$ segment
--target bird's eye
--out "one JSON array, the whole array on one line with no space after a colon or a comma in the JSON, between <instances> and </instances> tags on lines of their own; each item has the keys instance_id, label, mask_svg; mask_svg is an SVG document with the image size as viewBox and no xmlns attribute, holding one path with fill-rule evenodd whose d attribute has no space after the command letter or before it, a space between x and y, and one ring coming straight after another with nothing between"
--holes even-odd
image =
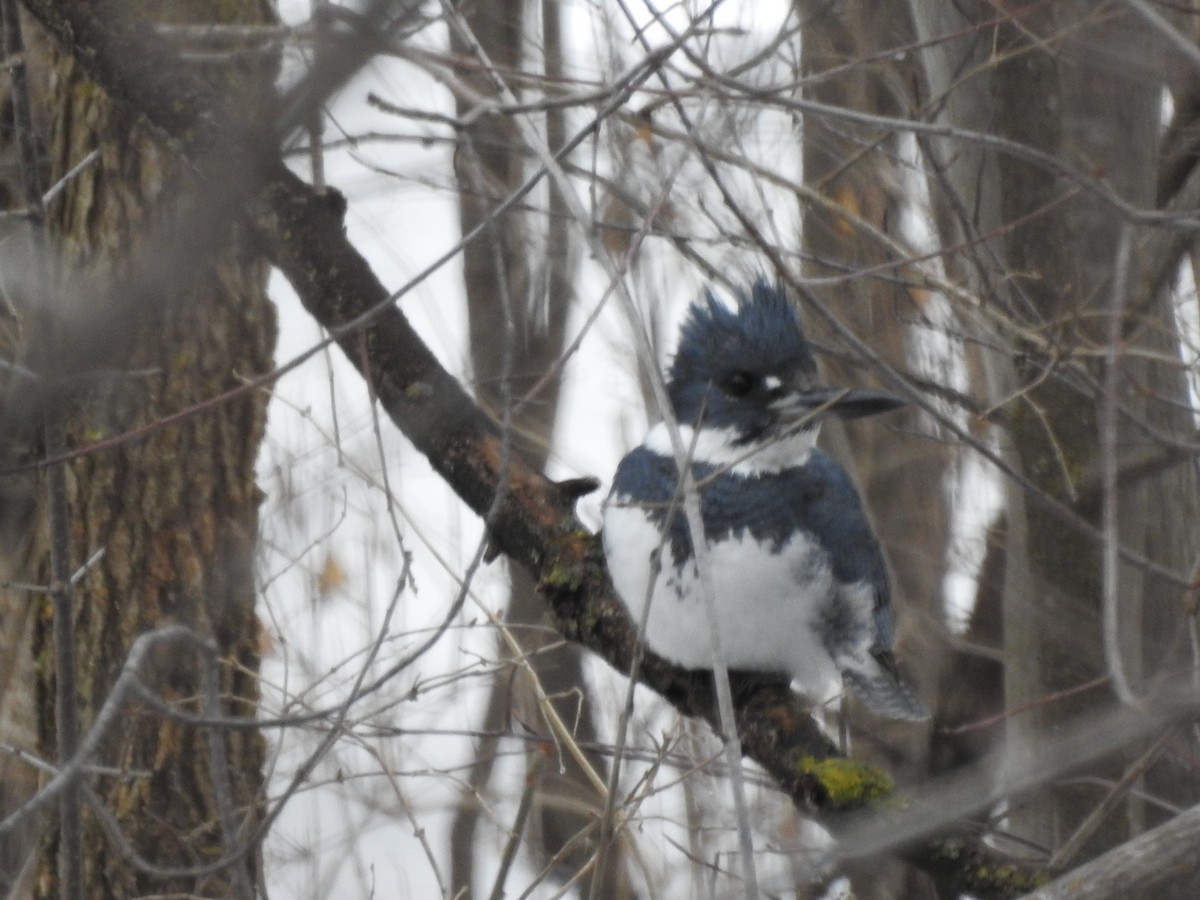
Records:
<instances>
[{"instance_id":1,"label":"bird's eye","mask_svg":"<svg viewBox=\"0 0 1200 900\"><path fill-rule=\"evenodd\" d=\"M725 391L732 396L739 397L749 394L755 386L756 378L750 373L742 371L735 371L727 376L723 386Z\"/></svg>"}]
</instances>

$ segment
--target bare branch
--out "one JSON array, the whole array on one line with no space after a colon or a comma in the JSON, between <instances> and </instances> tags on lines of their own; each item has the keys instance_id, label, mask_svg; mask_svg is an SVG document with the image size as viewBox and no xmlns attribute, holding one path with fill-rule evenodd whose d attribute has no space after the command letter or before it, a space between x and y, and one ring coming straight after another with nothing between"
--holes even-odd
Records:
<instances>
[{"instance_id":1,"label":"bare branch","mask_svg":"<svg viewBox=\"0 0 1200 900\"><path fill-rule=\"evenodd\" d=\"M1023 900L1117 900L1123 898L1152 895L1152 889L1166 880L1176 878L1200 864L1194 849L1200 842L1200 806L1196 806L1165 823L1142 834L1073 870L1046 886L1026 895Z\"/></svg>"}]
</instances>

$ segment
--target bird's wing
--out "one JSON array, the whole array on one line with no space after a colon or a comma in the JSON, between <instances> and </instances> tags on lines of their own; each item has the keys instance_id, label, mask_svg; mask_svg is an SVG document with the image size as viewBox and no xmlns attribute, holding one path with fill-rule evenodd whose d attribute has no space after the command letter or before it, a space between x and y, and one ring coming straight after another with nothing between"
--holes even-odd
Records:
<instances>
[{"instance_id":1,"label":"bird's wing","mask_svg":"<svg viewBox=\"0 0 1200 900\"><path fill-rule=\"evenodd\" d=\"M849 475L829 457L815 450L803 476L807 480L806 505L798 514L829 558L835 585L833 599L824 621L823 642L848 685L871 711L888 717L920 720L928 717L928 710L903 679L891 650L896 636L888 578L882 553Z\"/></svg>"}]
</instances>

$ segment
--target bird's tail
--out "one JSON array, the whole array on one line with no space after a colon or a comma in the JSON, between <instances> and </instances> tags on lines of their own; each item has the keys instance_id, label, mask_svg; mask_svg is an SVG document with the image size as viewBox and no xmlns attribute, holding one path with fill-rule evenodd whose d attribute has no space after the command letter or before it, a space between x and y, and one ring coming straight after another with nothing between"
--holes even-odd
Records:
<instances>
[{"instance_id":1,"label":"bird's tail","mask_svg":"<svg viewBox=\"0 0 1200 900\"><path fill-rule=\"evenodd\" d=\"M930 715L929 709L903 678L890 654L885 651L852 662L843 660L842 673L844 682L871 713L887 718L920 721L928 719Z\"/></svg>"}]
</instances>

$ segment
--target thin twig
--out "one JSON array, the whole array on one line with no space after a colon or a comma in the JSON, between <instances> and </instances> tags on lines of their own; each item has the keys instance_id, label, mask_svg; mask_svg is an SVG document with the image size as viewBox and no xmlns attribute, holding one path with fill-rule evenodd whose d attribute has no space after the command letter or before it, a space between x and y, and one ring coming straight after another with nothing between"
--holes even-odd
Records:
<instances>
[{"instance_id":1,"label":"thin twig","mask_svg":"<svg viewBox=\"0 0 1200 900\"><path fill-rule=\"evenodd\" d=\"M1117 400L1124 311L1131 247L1131 226L1126 222L1119 230L1107 340L1106 369L1099 413L1099 436L1102 478L1102 600L1103 646L1106 666L1114 692L1121 703L1132 706L1138 702L1128 681L1122 659L1119 606L1120 600L1118 493L1117 474L1118 417Z\"/></svg>"},{"instance_id":2,"label":"thin twig","mask_svg":"<svg viewBox=\"0 0 1200 900\"><path fill-rule=\"evenodd\" d=\"M540 748L534 753L532 763L528 766L525 778L525 785L509 835L501 855L499 868L490 895L490 900L503 900L505 882L520 845L526 822L533 807L534 798L540 783L540 779L549 754Z\"/></svg>"},{"instance_id":3,"label":"thin twig","mask_svg":"<svg viewBox=\"0 0 1200 900\"><path fill-rule=\"evenodd\" d=\"M239 829L234 815L234 801L225 741L225 733L217 728L208 728L207 733L207 747L209 775L217 808L217 814L223 848L233 848L237 846ZM210 653L203 653L200 662L205 712L212 717L221 713L219 664L216 656ZM254 900L254 889L248 866L248 860L244 859L231 864L234 897L238 900Z\"/></svg>"},{"instance_id":4,"label":"thin twig","mask_svg":"<svg viewBox=\"0 0 1200 900\"><path fill-rule=\"evenodd\" d=\"M324 192L326 188L323 140L324 122L324 109L321 103L313 103L308 111L307 121L304 126L308 138L311 181L313 188L319 192ZM315 39L312 51L313 57L312 68L318 68L318 62L326 51L325 44L329 22L328 13L328 0L310 0L310 20L313 24Z\"/></svg>"},{"instance_id":5,"label":"thin twig","mask_svg":"<svg viewBox=\"0 0 1200 900\"><path fill-rule=\"evenodd\" d=\"M1062 871L1078 854L1086 843L1134 784L1143 775L1166 748L1174 735L1175 727L1171 726L1131 765L1098 805L1089 814L1070 837L1054 854L1047 864L1047 869L1052 872Z\"/></svg>"},{"instance_id":6,"label":"thin twig","mask_svg":"<svg viewBox=\"0 0 1200 900\"><path fill-rule=\"evenodd\" d=\"M60 193L76 178L84 171L100 159L100 149L94 149L88 153L45 192L41 199L44 206L49 206Z\"/></svg>"},{"instance_id":7,"label":"thin twig","mask_svg":"<svg viewBox=\"0 0 1200 900\"><path fill-rule=\"evenodd\" d=\"M1191 63L1195 68L1200 69L1200 50L1193 39L1182 34L1148 3L1143 0L1122 0L1122 2L1132 10L1167 41L1173 50L1179 53Z\"/></svg>"},{"instance_id":8,"label":"thin twig","mask_svg":"<svg viewBox=\"0 0 1200 900\"><path fill-rule=\"evenodd\" d=\"M191 630L181 625L171 624L142 634L135 640L128 653L121 672L96 716L91 727L79 743L77 751L38 792L25 803L0 821L0 839L26 823L30 817L41 812L49 803L58 799L70 786L78 784L79 776L110 732L119 722L127 696L135 692L140 670L149 653L160 643L183 640L192 641L199 640Z\"/></svg>"},{"instance_id":9,"label":"thin twig","mask_svg":"<svg viewBox=\"0 0 1200 900\"><path fill-rule=\"evenodd\" d=\"M86 560L75 572L71 577L70 581L72 585L76 585L80 582L90 569L98 563L105 556L107 548L102 546Z\"/></svg>"}]
</instances>

